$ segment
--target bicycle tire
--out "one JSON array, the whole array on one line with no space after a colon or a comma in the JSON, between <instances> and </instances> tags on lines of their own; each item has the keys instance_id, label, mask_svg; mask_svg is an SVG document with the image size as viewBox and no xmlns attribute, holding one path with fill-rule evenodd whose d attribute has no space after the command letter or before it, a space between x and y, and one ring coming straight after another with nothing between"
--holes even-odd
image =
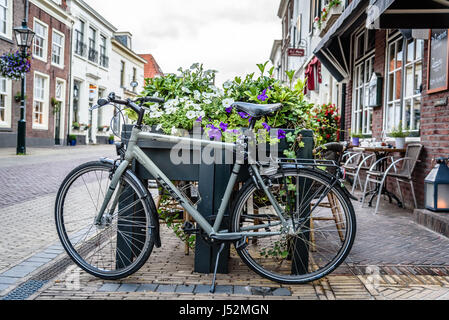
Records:
<instances>
[{"instance_id":1,"label":"bicycle tire","mask_svg":"<svg viewBox=\"0 0 449 320\"><path fill-rule=\"evenodd\" d=\"M76 240L71 231L72 237L68 233L65 218L67 218L65 209L70 206L70 201L68 205L66 200L72 198L70 191L76 189L75 185L80 177L85 180L85 174L100 171L110 173L113 167L112 163L99 162L88 162L74 169L65 179L61 185L56 198L55 211L55 222L58 235L63 246L70 258L83 270L99 278L107 280L115 280L125 278L139 270L148 259L151 254L154 244L154 240L152 231L155 227L155 222L151 210L154 206L152 197L140 181L131 172L127 171L122 175L122 183L127 183L130 187L129 192L135 192L135 195L131 194L127 197L132 197L137 198L136 205L123 209L118 210L116 218L117 224L116 241L120 234L122 242L129 246L134 257L128 258L130 264L126 265L127 262L119 262L118 245L116 243L116 270L107 270L91 263L86 262L90 247L89 241L99 243L102 239L102 231L87 241L88 235L84 236L87 240L82 249L81 244L78 249L75 248L80 240L75 244L71 242ZM125 232L126 224L132 224L132 228L141 229L139 234L135 233L135 239L126 238L130 232ZM131 210L135 213L138 204L140 214L137 218L119 217L125 212ZM90 234L97 211L84 220L91 219L90 226L86 234ZM137 245L142 248L137 253L134 251ZM84 181L87 190L90 196L89 188ZM111 246L113 251L112 236L111 238ZM140 243L136 242L138 235ZM131 223L131 219L135 220L134 224ZM135 241L128 244L130 239ZM142 231L145 224L146 231ZM82 257L86 250L86 257ZM98 198L100 198L100 192L98 192ZM82 231L86 230L88 226L86 226ZM110 227L104 229L110 231ZM119 227L123 229L119 233ZM86 198L85 202L90 202ZM105 244L101 244L105 249ZM122 267L117 267L121 263ZM113 252L111 256L113 259Z\"/></svg>"},{"instance_id":2,"label":"bicycle tire","mask_svg":"<svg viewBox=\"0 0 449 320\"><path fill-rule=\"evenodd\" d=\"M337 184L330 190L329 194L334 194L345 209L346 229L344 241L341 247L331 261L317 271L310 272L308 271L302 274L280 274L267 269L262 263L257 261L256 256L261 262L262 256L260 252L252 254L248 252L255 249L248 249L257 237L247 238L246 246L239 248L235 248L243 262L252 270L263 277L279 283L288 284L302 284L317 280L324 277L332 272L345 260L353 245L356 233L356 219L353 206L343 189ZM258 191L258 187L254 183L251 178L245 184L238 194L232 211L231 222L231 228L232 232L242 232L241 227L243 216L241 212L251 195ZM304 168L298 169L285 169L269 177L271 181L275 177L283 175L301 174L303 178L312 178L324 184L331 186L331 181L329 175L322 173L319 170ZM309 244L308 250L310 255L310 246L313 244ZM312 229L311 227L308 232L310 233Z\"/></svg>"}]
</instances>

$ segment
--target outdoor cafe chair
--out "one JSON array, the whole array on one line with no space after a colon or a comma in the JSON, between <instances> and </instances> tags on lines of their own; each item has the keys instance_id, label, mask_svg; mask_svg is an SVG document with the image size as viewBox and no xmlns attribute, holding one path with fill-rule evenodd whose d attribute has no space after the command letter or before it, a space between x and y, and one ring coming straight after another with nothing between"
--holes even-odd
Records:
<instances>
[{"instance_id":1,"label":"outdoor cafe chair","mask_svg":"<svg viewBox=\"0 0 449 320\"><path fill-rule=\"evenodd\" d=\"M361 171L367 171L370 169L372 161L376 154L369 154L362 152L357 152L350 156L347 160L343 166L345 170L347 176L353 177L353 180L351 193L353 194L358 183L361 191L363 191L363 187L362 182L360 175Z\"/></svg>"},{"instance_id":2,"label":"outdoor cafe chair","mask_svg":"<svg viewBox=\"0 0 449 320\"><path fill-rule=\"evenodd\" d=\"M367 173L367 176L363 193L362 204L364 204L367 192L368 184L371 183L379 184L375 214L377 214L381 196L384 190L384 185L388 177L396 179L397 186L399 191L402 203L404 203L402 191L400 186L400 182L404 182L410 185L415 207L417 207L416 195L415 195L412 175L423 147L421 144L409 144L407 147L405 157L395 160L394 157L388 157L380 159L373 164ZM391 163L385 171L385 172L378 170L380 164L390 159ZM398 163L402 163L402 167L398 168Z\"/></svg>"}]
</instances>

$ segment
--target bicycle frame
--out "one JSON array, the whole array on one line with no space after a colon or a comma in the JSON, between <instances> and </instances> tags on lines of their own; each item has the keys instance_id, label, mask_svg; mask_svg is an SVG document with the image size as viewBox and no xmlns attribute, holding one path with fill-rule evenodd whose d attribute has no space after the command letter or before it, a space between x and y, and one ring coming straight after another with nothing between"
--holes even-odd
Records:
<instances>
[{"instance_id":1,"label":"bicycle frame","mask_svg":"<svg viewBox=\"0 0 449 320\"><path fill-rule=\"evenodd\" d=\"M219 231L220 227L236 181L241 168L241 164L235 163L213 226L192 206L182 193L167 177L141 149L137 144L137 140L154 140L164 142L187 143L193 143L203 145L208 145L235 150L237 145L231 143L227 143L182 137L170 136L148 132L144 132L139 128L133 127L124 159L115 171L101 208L96 219L96 223L100 224L103 215L119 183L121 177L135 158L161 185L191 216L206 233L209 237L224 238L232 239L243 238L246 236L259 237L278 235L282 232L257 232L251 231L267 227L271 227L281 225L288 227L287 222L283 216L283 212L261 177L258 167L252 163L250 166L254 174L254 177L264 191L273 207L280 221L264 225L258 225L254 227L247 227L244 232L232 233L227 230ZM121 191L119 188L112 206L111 213L115 210Z\"/></svg>"}]
</instances>

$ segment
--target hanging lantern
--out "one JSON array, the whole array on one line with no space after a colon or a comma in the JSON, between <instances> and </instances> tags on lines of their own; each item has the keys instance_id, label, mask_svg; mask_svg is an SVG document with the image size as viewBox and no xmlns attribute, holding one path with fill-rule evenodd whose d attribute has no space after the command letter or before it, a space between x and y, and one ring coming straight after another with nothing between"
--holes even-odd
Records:
<instances>
[{"instance_id":1,"label":"hanging lantern","mask_svg":"<svg viewBox=\"0 0 449 320\"><path fill-rule=\"evenodd\" d=\"M449 158L439 158L436 160L437 164L428 175L425 180L425 194L426 208L433 211L444 212L449 212L449 168L448 166Z\"/></svg>"}]
</instances>

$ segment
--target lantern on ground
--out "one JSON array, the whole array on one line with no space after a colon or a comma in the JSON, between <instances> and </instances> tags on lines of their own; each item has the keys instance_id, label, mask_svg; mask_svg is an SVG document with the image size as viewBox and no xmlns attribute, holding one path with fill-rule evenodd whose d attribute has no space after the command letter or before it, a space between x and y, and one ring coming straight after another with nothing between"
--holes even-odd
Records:
<instances>
[{"instance_id":1,"label":"lantern on ground","mask_svg":"<svg viewBox=\"0 0 449 320\"><path fill-rule=\"evenodd\" d=\"M439 158L436 160L437 164L428 175L425 180L425 204L427 209L437 212L449 212L449 168L448 166L449 158Z\"/></svg>"}]
</instances>

